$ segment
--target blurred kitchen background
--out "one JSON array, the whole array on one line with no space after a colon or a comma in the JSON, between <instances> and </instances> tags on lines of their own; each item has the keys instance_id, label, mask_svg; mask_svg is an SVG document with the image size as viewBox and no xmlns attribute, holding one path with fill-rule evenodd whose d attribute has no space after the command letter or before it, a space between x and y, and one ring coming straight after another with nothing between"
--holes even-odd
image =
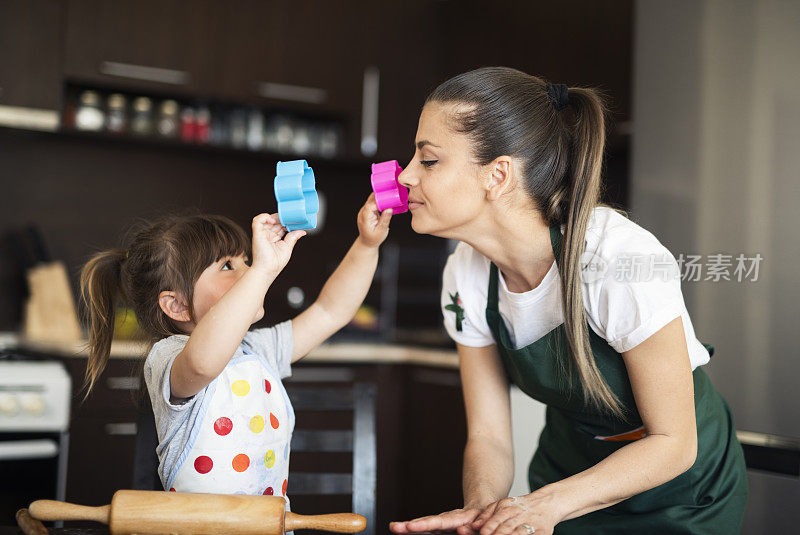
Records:
<instances>
[{"instance_id":1,"label":"blurred kitchen background","mask_svg":"<svg viewBox=\"0 0 800 535\"><path fill-rule=\"evenodd\" d=\"M302 240L290 263L268 293L264 326L290 318L309 305L356 235L355 214L369 194L370 163L396 159L403 165L410 159L419 111L427 93L451 75L485 65L506 65L559 82L603 88L610 102L604 200L625 210L677 255L724 255L739 256L762 256L756 278L685 281L682 287L698 336L717 348L707 371L732 407L748 457L751 491L745 531L788 533L800 522L800 371L796 326L800 288L792 275L800 257L796 207L800 199L800 3L788 0L573 0L558 2L497 0L311 1L0 0L0 339L5 350L0 366L0 525L24 500L48 495L88 504L107 504L114 489L133 487L143 437L136 372L142 349L121 329L104 389L82 403L79 327L69 322L81 264L95 251L113 247L135 219L194 210L227 215L246 228L254 214L277 210L272 187L276 161L305 158L313 168L324 207L319 231ZM460 467L465 427L454 347L442 329L439 302L441 271L452 243L411 232L408 213L395 217L370 294L355 321L294 375L299 407L309 390L330 391L342 427L307 431L351 433L340 449L292 459L293 472L323 472L331 498L326 509L369 511L372 532L382 533L385 522L460 506ZM513 395L517 470L514 492L526 492L523 475L542 424L542 408L515 391ZM321 487L290 489L296 510L311 511ZM19 423L48 415L48 403L71 406L55 425ZM304 421L321 428L337 419L309 404ZM54 383L30 386L30 378L50 375ZM42 305L36 293L60 296ZM44 487L20 483L35 477ZM57 316L58 328L41 319ZM68 374L47 367L56 361Z\"/></svg>"}]
</instances>

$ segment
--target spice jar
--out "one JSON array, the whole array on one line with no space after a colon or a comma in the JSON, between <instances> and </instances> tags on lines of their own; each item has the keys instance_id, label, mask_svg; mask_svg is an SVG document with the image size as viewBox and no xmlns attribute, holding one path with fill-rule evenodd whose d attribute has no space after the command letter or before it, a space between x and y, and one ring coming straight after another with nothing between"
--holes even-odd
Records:
<instances>
[{"instance_id":1,"label":"spice jar","mask_svg":"<svg viewBox=\"0 0 800 535\"><path fill-rule=\"evenodd\" d=\"M165 100L160 105L156 128L159 135L163 137L171 138L176 137L179 131L178 105L175 100Z\"/></svg>"},{"instance_id":2,"label":"spice jar","mask_svg":"<svg viewBox=\"0 0 800 535\"><path fill-rule=\"evenodd\" d=\"M77 130L92 131L98 131L103 128L105 116L103 112L100 108L100 98L97 92L89 90L82 92L79 98L79 106L75 118L75 126Z\"/></svg>"},{"instance_id":3,"label":"spice jar","mask_svg":"<svg viewBox=\"0 0 800 535\"><path fill-rule=\"evenodd\" d=\"M152 100L146 97L139 97L133 101L133 114L131 122L131 132L137 135L150 135L153 130L152 107Z\"/></svg>"},{"instance_id":4,"label":"spice jar","mask_svg":"<svg viewBox=\"0 0 800 535\"><path fill-rule=\"evenodd\" d=\"M109 95L107 101L106 130L113 133L124 133L127 129L127 114L126 107L127 99L121 94L116 93Z\"/></svg>"}]
</instances>

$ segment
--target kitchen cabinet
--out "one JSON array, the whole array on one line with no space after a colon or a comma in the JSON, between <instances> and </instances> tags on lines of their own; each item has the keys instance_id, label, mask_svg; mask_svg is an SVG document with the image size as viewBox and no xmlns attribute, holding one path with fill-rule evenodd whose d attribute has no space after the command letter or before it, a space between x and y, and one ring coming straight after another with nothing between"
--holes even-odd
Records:
<instances>
[{"instance_id":1,"label":"kitchen cabinet","mask_svg":"<svg viewBox=\"0 0 800 535\"><path fill-rule=\"evenodd\" d=\"M64 72L67 78L80 83L95 84L133 89L161 90L173 94L199 94L212 84L212 72L209 66L215 61L215 48L217 20L214 13L219 3L207 1L194 2L190 4L176 0L146 0L111 2L100 0L69 0L66 5L65 53Z\"/></svg>"},{"instance_id":2,"label":"kitchen cabinet","mask_svg":"<svg viewBox=\"0 0 800 535\"><path fill-rule=\"evenodd\" d=\"M355 0L345 3L321 1L293 2L286 0L247 0L233 5L217 0L209 0L187 4L177 1L105 2L101 0L71 0L67 2L64 74L73 83L197 98L210 98L345 120L348 155L358 155L363 128L378 137L379 154L404 160L397 149L407 147L415 129L419 107L430 88L436 84L440 61L436 31L438 3L432 0L416 0L401 4ZM375 102L369 99L372 90L377 91ZM411 62L415 50L421 54ZM365 100L365 75L368 80Z\"/></svg>"},{"instance_id":3,"label":"kitchen cabinet","mask_svg":"<svg viewBox=\"0 0 800 535\"><path fill-rule=\"evenodd\" d=\"M137 410L139 397L142 393L138 376L143 361L139 359L111 359L89 397L84 400L83 380L87 361L83 358L68 358L64 360L72 379L74 390L70 428L70 439L67 472L67 501L88 505L100 505L109 503L114 491L123 488L132 488L134 455L137 429Z\"/></svg>"},{"instance_id":4,"label":"kitchen cabinet","mask_svg":"<svg viewBox=\"0 0 800 535\"><path fill-rule=\"evenodd\" d=\"M355 3L349 10L334 2L295 3L286 0L246 1L232 4L218 0L208 0L189 4L175 0L165 2L156 0L109 2L98 0L70 0L67 5L65 74L72 80L130 88L151 89L194 96L227 98L254 102L275 101L315 105L327 111L351 111L358 109L364 62L364 43L351 37L369 26Z\"/></svg>"},{"instance_id":5,"label":"kitchen cabinet","mask_svg":"<svg viewBox=\"0 0 800 535\"><path fill-rule=\"evenodd\" d=\"M37 108L55 110L59 108L61 92L62 19L63 3L59 0L17 0L0 2L0 105L7 106Z\"/></svg>"},{"instance_id":6,"label":"kitchen cabinet","mask_svg":"<svg viewBox=\"0 0 800 535\"><path fill-rule=\"evenodd\" d=\"M236 9L228 8L220 11L222 37L218 43L214 43L218 56L216 80L224 94L240 99L264 99L278 103L306 105L310 108L336 112L359 113L363 70L368 62L366 43L357 38L368 24L359 2L343 4L335 2L290 2L286 0L276 0L267 2L255 1L238 3Z\"/></svg>"},{"instance_id":7,"label":"kitchen cabinet","mask_svg":"<svg viewBox=\"0 0 800 535\"><path fill-rule=\"evenodd\" d=\"M342 362L302 362L294 367L294 376L286 382L288 388L342 386L342 382L369 384L375 391L376 489L376 526L386 525L390 521L414 517L462 506L461 471L466 434L466 423L458 369L423 365L380 363L380 356L376 354L376 362L361 364ZM69 370L75 386L67 479L67 499L81 504L96 505L108 503L116 489L132 488L137 416L140 359L113 358L89 398L83 402L82 382L86 359L68 357L63 359ZM292 472L352 472L352 455L343 453L299 454L292 453ZM317 411L306 409L297 410L297 429L345 429L352 417L341 411ZM299 495L293 498L294 509L307 513L350 509L349 497L338 495L329 496Z\"/></svg>"}]
</instances>

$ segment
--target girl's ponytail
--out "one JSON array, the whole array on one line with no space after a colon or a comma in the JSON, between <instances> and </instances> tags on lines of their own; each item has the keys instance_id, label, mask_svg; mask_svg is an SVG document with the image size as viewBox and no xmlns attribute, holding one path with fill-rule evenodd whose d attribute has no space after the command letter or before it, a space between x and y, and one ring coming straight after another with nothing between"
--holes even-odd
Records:
<instances>
[{"instance_id":1,"label":"girl's ponytail","mask_svg":"<svg viewBox=\"0 0 800 535\"><path fill-rule=\"evenodd\" d=\"M123 294L121 278L122 265L126 258L125 252L119 249L113 249L95 254L83 267L80 278L80 289L81 299L89 321L89 358L86 370L85 388L87 397L107 363L114 333L116 307Z\"/></svg>"},{"instance_id":2,"label":"girl's ponytail","mask_svg":"<svg viewBox=\"0 0 800 535\"><path fill-rule=\"evenodd\" d=\"M605 139L604 108L602 99L595 90L584 88L569 88L569 106L575 115L572 130L571 159L567 178L569 187L564 244L561 250L560 274L562 281L562 300L565 322L565 331L571 355L570 368L577 368L588 402L619 417L624 418L623 408L617 396L613 393L597 368L591 349L582 292L582 256L584 252L586 231L592 211L599 204L601 189L601 171Z\"/></svg>"}]
</instances>

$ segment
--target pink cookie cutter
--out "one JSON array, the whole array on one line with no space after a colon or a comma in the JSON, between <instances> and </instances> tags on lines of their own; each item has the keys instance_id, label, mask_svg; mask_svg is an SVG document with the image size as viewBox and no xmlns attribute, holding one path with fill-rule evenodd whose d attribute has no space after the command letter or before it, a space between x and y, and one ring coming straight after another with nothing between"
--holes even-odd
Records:
<instances>
[{"instance_id":1,"label":"pink cookie cutter","mask_svg":"<svg viewBox=\"0 0 800 535\"><path fill-rule=\"evenodd\" d=\"M394 214L402 213L408 211L408 190L398 182L398 176L403 171L396 160L393 160L384 162L372 164L371 184L374 192L377 206L379 211L382 211L391 208Z\"/></svg>"}]
</instances>

